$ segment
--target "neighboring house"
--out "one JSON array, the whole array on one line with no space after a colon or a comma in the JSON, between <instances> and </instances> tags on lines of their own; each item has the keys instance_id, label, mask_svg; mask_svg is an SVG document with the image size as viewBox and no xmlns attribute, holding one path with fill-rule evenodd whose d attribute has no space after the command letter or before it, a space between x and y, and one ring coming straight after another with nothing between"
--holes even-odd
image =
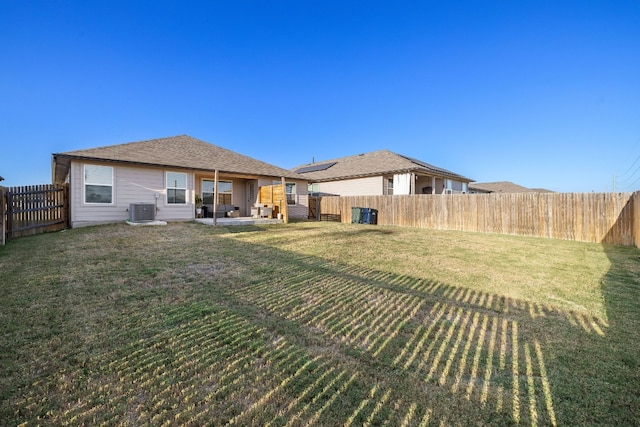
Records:
<instances>
[{"instance_id":1,"label":"neighboring house","mask_svg":"<svg viewBox=\"0 0 640 427\"><path fill-rule=\"evenodd\" d=\"M552 193L553 191L537 188L527 188L508 181L503 181L501 182L475 183L469 185L469 193L522 193L533 192Z\"/></svg>"},{"instance_id":2,"label":"neighboring house","mask_svg":"<svg viewBox=\"0 0 640 427\"><path fill-rule=\"evenodd\" d=\"M259 187L286 181L289 218L306 218L308 211L307 183L304 179L289 171L186 135L52 154L53 183L70 183L70 221L72 227L122 221L129 218L129 205L140 203L155 204L156 219L168 221L190 220L195 218L194 194L200 194L211 212L213 208L215 178L218 174L218 205L238 207L241 216L249 216L259 194Z\"/></svg>"},{"instance_id":3,"label":"neighboring house","mask_svg":"<svg viewBox=\"0 0 640 427\"><path fill-rule=\"evenodd\" d=\"M429 164L416 159L391 152L387 150L381 150L362 154L298 166L292 170L308 180L310 194L351 196L356 195L448 194L455 193L467 193L468 185L472 180L456 173Z\"/></svg>"}]
</instances>

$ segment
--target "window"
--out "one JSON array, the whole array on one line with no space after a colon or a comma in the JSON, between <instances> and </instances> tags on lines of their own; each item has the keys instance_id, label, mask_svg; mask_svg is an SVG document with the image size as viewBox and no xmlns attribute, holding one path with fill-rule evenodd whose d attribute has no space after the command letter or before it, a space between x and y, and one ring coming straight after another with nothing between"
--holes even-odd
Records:
<instances>
[{"instance_id":1,"label":"window","mask_svg":"<svg viewBox=\"0 0 640 427\"><path fill-rule=\"evenodd\" d=\"M218 181L218 189L219 191L218 204L223 204L232 205L232 192L233 186L231 181ZM214 191L215 181L211 180L202 180L202 193L203 203L207 205L213 205L214 201Z\"/></svg>"},{"instance_id":2,"label":"window","mask_svg":"<svg viewBox=\"0 0 640 427\"><path fill-rule=\"evenodd\" d=\"M311 195L317 195L319 192L319 184L317 183L313 183L315 184L308 184L308 193Z\"/></svg>"},{"instance_id":3,"label":"window","mask_svg":"<svg viewBox=\"0 0 640 427\"><path fill-rule=\"evenodd\" d=\"M113 203L113 168L108 166L84 165L84 191L85 203L92 203L109 204Z\"/></svg>"},{"instance_id":4,"label":"window","mask_svg":"<svg viewBox=\"0 0 640 427\"><path fill-rule=\"evenodd\" d=\"M295 205L296 203L296 184L294 183L286 183L285 185L285 189L287 201L288 206L289 205Z\"/></svg>"},{"instance_id":5,"label":"window","mask_svg":"<svg viewBox=\"0 0 640 427\"><path fill-rule=\"evenodd\" d=\"M187 173L167 172L166 175L167 203L170 204L186 204L187 182Z\"/></svg>"},{"instance_id":6,"label":"window","mask_svg":"<svg viewBox=\"0 0 640 427\"><path fill-rule=\"evenodd\" d=\"M203 180L202 183L202 194L203 204L206 205L213 205L214 185L214 181L210 180Z\"/></svg>"},{"instance_id":7,"label":"window","mask_svg":"<svg viewBox=\"0 0 640 427\"><path fill-rule=\"evenodd\" d=\"M386 192L387 195L393 195L393 178L388 178L386 181L387 185Z\"/></svg>"},{"instance_id":8,"label":"window","mask_svg":"<svg viewBox=\"0 0 640 427\"><path fill-rule=\"evenodd\" d=\"M232 182L228 181L218 181L218 189L219 193L218 198L218 203L221 204L232 205Z\"/></svg>"}]
</instances>

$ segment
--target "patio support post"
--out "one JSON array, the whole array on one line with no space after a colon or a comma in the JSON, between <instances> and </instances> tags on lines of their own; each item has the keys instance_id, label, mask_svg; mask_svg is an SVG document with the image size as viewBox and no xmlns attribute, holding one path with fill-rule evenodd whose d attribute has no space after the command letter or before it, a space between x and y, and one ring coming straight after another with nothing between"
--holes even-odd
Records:
<instances>
[{"instance_id":1,"label":"patio support post","mask_svg":"<svg viewBox=\"0 0 640 427\"><path fill-rule=\"evenodd\" d=\"M410 183L409 194L411 195L415 195L416 193L416 176L414 172L410 173Z\"/></svg>"},{"instance_id":2,"label":"patio support post","mask_svg":"<svg viewBox=\"0 0 640 427\"><path fill-rule=\"evenodd\" d=\"M434 176L432 176L432 194L436 194L436 177Z\"/></svg>"},{"instance_id":3,"label":"patio support post","mask_svg":"<svg viewBox=\"0 0 640 427\"><path fill-rule=\"evenodd\" d=\"M6 243L6 221L7 221L5 209L6 192L6 188L0 186L0 241L0 245L4 246Z\"/></svg>"},{"instance_id":4,"label":"patio support post","mask_svg":"<svg viewBox=\"0 0 640 427\"><path fill-rule=\"evenodd\" d=\"M217 169L215 170L214 179L214 187L213 208L213 226L217 225L217 219L218 197L218 183L219 173Z\"/></svg>"},{"instance_id":5,"label":"patio support post","mask_svg":"<svg viewBox=\"0 0 640 427\"><path fill-rule=\"evenodd\" d=\"M284 198L284 202L281 207L282 209L283 222L286 224L288 223L288 203L286 195L286 182L285 177L281 177L281 181L283 188Z\"/></svg>"}]
</instances>

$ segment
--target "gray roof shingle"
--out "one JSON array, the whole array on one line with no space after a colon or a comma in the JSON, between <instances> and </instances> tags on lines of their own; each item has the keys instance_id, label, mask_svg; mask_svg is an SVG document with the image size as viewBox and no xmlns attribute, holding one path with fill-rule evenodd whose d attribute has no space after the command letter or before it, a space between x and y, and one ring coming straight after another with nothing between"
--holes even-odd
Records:
<instances>
[{"instance_id":1,"label":"gray roof shingle","mask_svg":"<svg viewBox=\"0 0 640 427\"><path fill-rule=\"evenodd\" d=\"M339 158L297 166L291 170L295 172L316 166L333 163L333 165L323 169L299 174L312 182L318 182L388 174L412 172L420 172L432 175L459 180L465 182L471 182L472 180L456 173L432 165L410 157L405 156L386 150L379 150L358 155Z\"/></svg>"},{"instance_id":2,"label":"gray roof shingle","mask_svg":"<svg viewBox=\"0 0 640 427\"><path fill-rule=\"evenodd\" d=\"M217 170L223 173L232 173L274 177L282 177L304 179L290 171L209 143L186 135L170 137L85 149L53 154L55 159L69 158L93 160L102 160L145 165L194 169L209 171Z\"/></svg>"},{"instance_id":3,"label":"gray roof shingle","mask_svg":"<svg viewBox=\"0 0 640 427\"><path fill-rule=\"evenodd\" d=\"M500 182L474 183L468 186L470 191L476 191L488 193L516 193L539 192L551 193L552 191L538 188L534 189L521 186L512 182L506 181L502 181Z\"/></svg>"}]
</instances>

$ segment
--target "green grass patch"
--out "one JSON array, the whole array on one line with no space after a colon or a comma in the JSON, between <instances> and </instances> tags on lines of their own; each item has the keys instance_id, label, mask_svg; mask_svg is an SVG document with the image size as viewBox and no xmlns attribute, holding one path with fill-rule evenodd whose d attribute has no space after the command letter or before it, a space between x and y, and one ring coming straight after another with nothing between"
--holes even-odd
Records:
<instances>
[{"instance_id":1,"label":"green grass patch","mask_svg":"<svg viewBox=\"0 0 640 427\"><path fill-rule=\"evenodd\" d=\"M635 425L640 415L640 251L634 248L521 237L331 223L301 223L260 227L214 227L185 222L161 227L100 226L11 240L0 252L0 419L7 425L405 425Z\"/></svg>"}]
</instances>

